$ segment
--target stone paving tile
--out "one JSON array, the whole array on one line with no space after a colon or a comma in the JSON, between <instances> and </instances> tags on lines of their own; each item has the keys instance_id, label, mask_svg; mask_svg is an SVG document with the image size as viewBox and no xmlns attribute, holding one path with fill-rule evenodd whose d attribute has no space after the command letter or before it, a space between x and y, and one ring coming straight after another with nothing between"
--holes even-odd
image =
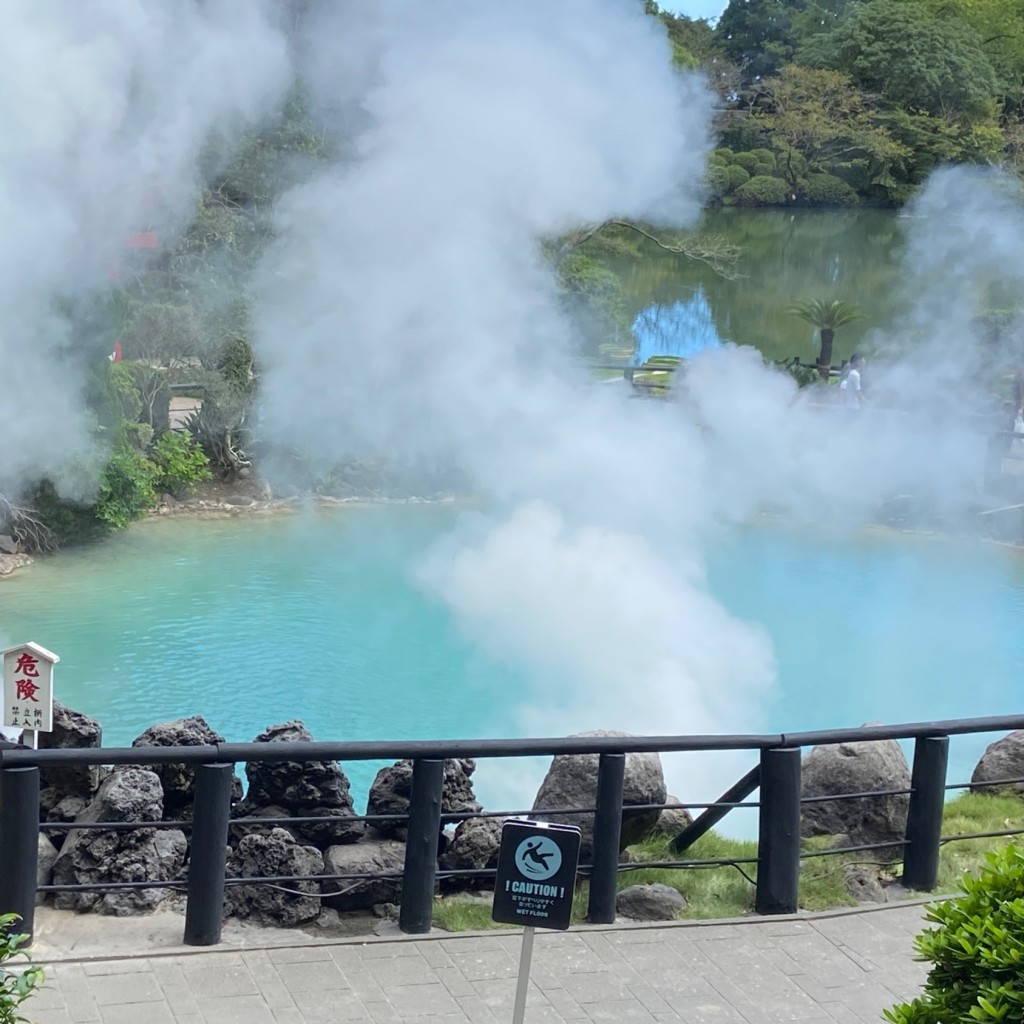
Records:
<instances>
[{"instance_id":1,"label":"stone paving tile","mask_svg":"<svg viewBox=\"0 0 1024 1024\"><path fill-rule=\"evenodd\" d=\"M913 939L923 923L921 907L903 907L862 914L741 924L546 933L538 934L528 1000L528 1019L533 1024L859 1024L879 1021L882 1009L916 994L926 969L913 961ZM32 1024L470 1024L502 1024L511 1017L521 940L517 933L247 950L50 965L46 987L34 998Z\"/></svg>"}]
</instances>

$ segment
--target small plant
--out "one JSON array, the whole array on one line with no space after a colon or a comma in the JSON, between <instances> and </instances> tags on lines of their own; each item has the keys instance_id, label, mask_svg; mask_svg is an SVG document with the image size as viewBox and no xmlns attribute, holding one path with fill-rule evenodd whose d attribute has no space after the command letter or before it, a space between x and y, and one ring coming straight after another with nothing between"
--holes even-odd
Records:
<instances>
[{"instance_id":1,"label":"small plant","mask_svg":"<svg viewBox=\"0 0 1024 1024\"><path fill-rule=\"evenodd\" d=\"M1013 845L987 856L985 865L976 876L965 875L962 896L931 907L926 918L940 927L925 930L915 941L919 959L933 963L922 996L885 1011L885 1018L894 1024L953 1024L957 1022L999 1022L1014 1024L1024 1021L1024 849Z\"/></svg>"},{"instance_id":2,"label":"small plant","mask_svg":"<svg viewBox=\"0 0 1024 1024\"><path fill-rule=\"evenodd\" d=\"M28 1024L28 1019L18 1012L19 1008L43 980L44 972L40 966L27 962L21 970L11 970L10 963L18 959L28 960L27 954L21 948L28 940L28 935L14 934L13 927L20 918L15 914L0 915L0 1024Z\"/></svg>"},{"instance_id":3,"label":"small plant","mask_svg":"<svg viewBox=\"0 0 1024 1024\"><path fill-rule=\"evenodd\" d=\"M169 492L175 496L192 490L197 483L211 479L212 475L207 455L188 431L166 431L152 447L151 458L157 469L155 485L158 490Z\"/></svg>"}]
</instances>

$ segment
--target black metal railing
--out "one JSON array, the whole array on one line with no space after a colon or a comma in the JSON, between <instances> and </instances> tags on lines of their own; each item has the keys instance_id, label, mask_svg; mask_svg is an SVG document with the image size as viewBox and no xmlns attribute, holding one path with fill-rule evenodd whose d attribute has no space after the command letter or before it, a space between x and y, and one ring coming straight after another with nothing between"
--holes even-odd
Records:
<instances>
[{"instance_id":1,"label":"black metal railing","mask_svg":"<svg viewBox=\"0 0 1024 1024\"><path fill-rule=\"evenodd\" d=\"M489 879L494 869L441 870L438 865L438 842L444 824L475 818L593 815L593 858L579 869L589 880L587 921L613 923L618 873L639 868L704 869L731 865L755 885L755 910L763 915L796 912L801 861L887 847L902 850L904 887L927 892L937 887L940 847L955 840L1015 835L1023 829L955 836L941 834L945 792L970 787L972 783L946 783L949 736L1024 729L1023 715L782 734L662 737L596 736L547 739L327 743L323 742L219 743L198 746L76 749L0 749L0 911L20 914L19 930L32 934L37 893L158 889L186 890L185 943L206 946L219 942L227 886L267 885L290 891L298 883L330 883L341 887L401 878L399 925L404 932L416 934L430 930L437 882L458 877ZM327 817L231 818L234 765L245 762L388 761L411 759L414 773L407 815L363 815L343 819L347 822L405 822L407 833L404 868L393 872L253 877L227 877L228 832L237 826L265 827L337 820ZM41 822L39 818L40 769L71 766L184 764L196 765L193 820L124 822ZM442 812L443 770L447 759L572 755L599 755L595 806L516 811ZM172 828L191 833L186 872L182 879L37 886L38 836L42 832L66 832L83 829L126 830ZM759 762L715 802L678 805L625 804L623 794L626 754L639 752L690 753L747 749L758 754ZM704 811L672 844L672 853L682 854L705 832L735 808L755 808L759 816L757 856L738 858L619 862L619 844L624 811L660 810L667 806ZM876 740L914 740L911 787L817 796L801 796L801 750L806 746ZM801 806L813 803L889 797L908 795L909 812L903 839L809 851L801 850ZM299 894L327 898L339 894L336 889ZM1008 779L973 786L1010 785L1023 780ZM745 873L745 865L756 866L756 880ZM759 800L747 800L759 788Z\"/></svg>"}]
</instances>

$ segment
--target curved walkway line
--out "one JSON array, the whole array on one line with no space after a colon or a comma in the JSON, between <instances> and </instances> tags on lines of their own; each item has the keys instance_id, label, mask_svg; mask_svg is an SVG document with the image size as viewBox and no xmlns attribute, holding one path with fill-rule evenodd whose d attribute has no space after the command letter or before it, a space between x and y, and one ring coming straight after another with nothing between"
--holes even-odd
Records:
<instances>
[{"instance_id":1,"label":"curved walkway line","mask_svg":"<svg viewBox=\"0 0 1024 1024\"><path fill-rule=\"evenodd\" d=\"M918 993L927 969L913 959L913 937L922 929L923 906L903 903L864 911L657 926L585 928L564 933L538 933L526 1016L530 1024L577 1022L599 1024L807 1024L877 1022L884 1008ZM119 959L67 960L49 965L47 987L25 1004L33 1024L319 1024L358 1021L380 1024L506 1024L511 1018L520 940L516 931L365 941L320 941L302 945L152 955Z\"/></svg>"}]
</instances>

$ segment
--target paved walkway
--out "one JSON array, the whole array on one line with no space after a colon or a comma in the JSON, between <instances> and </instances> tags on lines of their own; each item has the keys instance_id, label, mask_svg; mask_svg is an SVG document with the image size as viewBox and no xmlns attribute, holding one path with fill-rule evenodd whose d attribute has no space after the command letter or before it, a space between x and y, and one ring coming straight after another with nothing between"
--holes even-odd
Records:
<instances>
[{"instance_id":1,"label":"paved walkway","mask_svg":"<svg viewBox=\"0 0 1024 1024\"><path fill-rule=\"evenodd\" d=\"M865 912L735 923L588 929L538 934L526 1019L529 1024L572 1021L597 1024L763 1024L788 1021L854 1024L879 1021L882 1008L915 995L926 971L912 959L912 937L922 928L921 906L901 906ZM366 1021L382 1024L500 1024L510 1023L520 941L516 932L415 939L328 942L253 950L205 951L117 959L66 960L48 966L48 987L25 1004L33 1024L312 1024Z\"/></svg>"}]
</instances>

